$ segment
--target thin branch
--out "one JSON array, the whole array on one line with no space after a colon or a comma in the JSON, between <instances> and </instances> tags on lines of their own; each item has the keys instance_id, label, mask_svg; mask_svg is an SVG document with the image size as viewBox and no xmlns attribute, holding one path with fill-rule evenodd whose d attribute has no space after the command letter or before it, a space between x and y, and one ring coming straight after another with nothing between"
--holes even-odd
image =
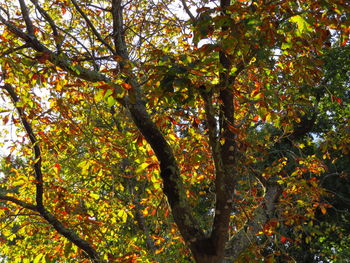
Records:
<instances>
[{"instance_id":1,"label":"thin branch","mask_svg":"<svg viewBox=\"0 0 350 263\"><path fill-rule=\"evenodd\" d=\"M61 46L62 42L60 43L59 35L56 24L55 23L49 14L42 8L40 6L37 0L30 0L35 6L35 7L40 13L43 17L49 24L52 30L53 34L56 39L56 47L59 52L61 51Z\"/></svg>"},{"instance_id":2,"label":"thin branch","mask_svg":"<svg viewBox=\"0 0 350 263\"><path fill-rule=\"evenodd\" d=\"M65 227L55 216L45 209L39 212L41 213L42 217L46 219L55 229L59 233L65 237L80 248L81 249L86 252L90 259L95 263L99 263L103 262L99 257L98 253L97 252L90 244L90 243L83 239L78 236L74 230Z\"/></svg>"},{"instance_id":3,"label":"thin branch","mask_svg":"<svg viewBox=\"0 0 350 263\"><path fill-rule=\"evenodd\" d=\"M11 32L24 41L28 43L28 45L37 51L47 54L48 60L57 66L70 73L75 76L88 81L95 82L100 81L108 83L115 89L118 94L123 91L121 87L113 83L113 81L105 75L78 65L74 65L68 58L68 57L62 54L58 55L53 52L44 45L36 38L24 32L17 27L15 25L8 21L0 14L0 21L6 25ZM117 100L123 104L123 99L118 98Z\"/></svg>"},{"instance_id":4,"label":"thin branch","mask_svg":"<svg viewBox=\"0 0 350 263\"><path fill-rule=\"evenodd\" d=\"M262 230L263 226L269 221L275 211L278 199L282 192L281 190L281 186L277 184L269 184L266 190L266 193L264 197L264 200L259 207L255 210L253 214L250 218L246 223L243 228L236 233L229 242L225 250L225 258L223 262L226 263L233 262L243 251L249 247L252 241L256 240L256 233Z\"/></svg>"},{"instance_id":5,"label":"thin branch","mask_svg":"<svg viewBox=\"0 0 350 263\"><path fill-rule=\"evenodd\" d=\"M87 24L92 31L93 33L97 38L112 54L116 55L116 53L114 49L104 40L100 34L96 29L91 21L84 12L79 6L77 2L75 0L71 0L71 1L76 9L81 15L84 19Z\"/></svg>"},{"instance_id":6,"label":"thin branch","mask_svg":"<svg viewBox=\"0 0 350 263\"><path fill-rule=\"evenodd\" d=\"M218 125L217 115L214 108L212 100L212 92L207 92L205 87L204 86L200 88L202 98L203 98L204 102L206 118L207 125L209 137L209 142L211 147L213 159L215 167L215 174L221 173L225 172L223 170L223 165L221 155L221 146L220 142L218 138L219 134Z\"/></svg>"},{"instance_id":7,"label":"thin branch","mask_svg":"<svg viewBox=\"0 0 350 263\"><path fill-rule=\"evenodd\" d=\"M78 38L73 35L68 31L60 27L58 27L58 29L70 37L79 44L92 59L95 62L94 59L94 57L92 53L90 51ZM97 66L96 63L94 63L94 66ZM77 52L79 52L78 50Z\"/></svg>"},{"instance_id":8,"label":"thin branch","mask_svg":"<svg viewBox=\"0 0 350 263\"><path fill-rule=\"evenodd\" d=\"M0 58L11 54L18 51L29 47L29 45L27 44L25 44L18 47L14 48L11 48L1 54L0 53Z\"/></svg>"},{"instance_id":9,"label":"thin branch","mask_svg":"<svg viewBox=\"0 0 350 263\"><path fill-rule=\"evenodd\" d=\"M265 191L268 184L268 181L259 173L253 168L250 166L248 166L248 167L256 178L260 183L264 189L264 191Z\"/></svg>"},{"instance_id":10,"label":"thin branch","mask_svg":"<svg viewBox=\"0 0 350 263\"><path fill-rule=\"evenodd\" d=\"M102 11L108 12L112 12L111 11L110 9L103 8L90 3L87 3L87 5L88 5Z\"/></svg>"},{"instance_id":11,"label":"thin branch","mask_svg":"<svg viewBox=\"0 0 350 263\"><path fill-rule=\"evenodd\" d=\"M6 90L9 94L17 110L24 128L31 142L33 148L35 160L34 167L35 175L36 183L35 181L36 189L36 202L38 209L43 208L43 178L41 168L41 152L38 141L34 133L32 128L27 119L24 113L24 108L17 106L19 99L15 91L11 85L5 84L2 88Z\"/></svg>"},{"instance_id":12,"label":"thin branch","mask_svg":"<svg viewBox=\"0 0 350 263\"><path fill-rule=\"evenodd\" d=\"M37 208L36 206L23 201L19 200L16 198L10 196L4 195L0 195L0 200L7 201L9 201L22 207L33 211L38 212Z\"/></svg>"},{"instance_id":13,"label":"thin branch","mask_svg":"<svg viewBox=\"0 0 350 263\"><path fill-rule=\"evenodd\" d=\"M30 42L36 38L34 36L24 32L16 26L7 20L0 14L0 20L3 24L7 26L10 31L23 40L28 43L32 43Z\"/></svg>"},{"instance_id":14,"label":"thin branch","mask_svg":"<svg viewBox=\"0 0 350 263\"><path fill-rule=\"evenodd\" d=\"M191 21L193 25L196 21L196 19L188 7L186 3L186 0L181 0L183 7L186 13L187 13L191 20Z\"/></svg>"},{"instance_id":15,"label":"thin branch","mask_svg":"<svg viewBox=\"0 0 350 263\"><path fill-rule=\"evenodd\" d=\"M29 137L32 144L33 150L34 148L35 162L34 166L36 181L35 183L36 187L36 206L31 205L21 201L15 198L6 196L0 196L0 200L10 201L23 207L39 212L42 217L62 235L79 247L81 249L86 252L89 258L95 263L99 263L103 261L101 261L97 252L87 241L79 237L75 231L66 227L52 214L44 207L43 200L43 178L41 168L41 153L38 141L34 133L32 128L27 119L24 113L24 109L16 105L19 100L18 96L12 86L8 84L6 84L0 88L4 88L9 94L19 114L22 123L26 132Z\"/></svg>"},{"instance_id":16,"label":"thin branch","mask_svg":"<svg viewBox=\"0 0 350 263\"><path fill-rule=\"evenodd\" d=\"M0 6L0 10L1 10L7 15L8 19L10 19L10 15L7 9L6 11L2 6Z\"/></svg>"},{"instance_id":17,"label":"thin branch","mask_svg":"<svg viewBox=\"0 0 350 263\"><path fill-rule=\"evenodd\" d=\"M25 22L28 34L33 35L34 35L34 27L32 22L29 16L28 9L28 8L25 3L24 0L19 0L20 5L21 9L22 16Z\"/></svg>"}]
</instances>

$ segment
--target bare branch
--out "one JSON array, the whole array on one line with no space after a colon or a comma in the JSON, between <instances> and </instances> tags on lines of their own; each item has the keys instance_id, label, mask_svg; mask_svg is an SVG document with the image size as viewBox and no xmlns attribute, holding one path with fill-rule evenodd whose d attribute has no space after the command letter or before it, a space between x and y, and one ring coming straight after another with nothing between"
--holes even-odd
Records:
<instances>
[{"instance_id":1,"label":"bare branch","mask_svg":"<svg viewBox=\"0 0 350 263\"><path fill-rule=\"evenodd\" d=\"M41 168L41 152L40 147L32 128L27 119L24 113L24 109L16 105L19 99L15 91L11 85L6 84L0 88L4 88L9 94L17 110L24 128L31 142L33 148L35 160L34 167L35 175L36 183L35 181L36 187L36 200L37 208L39 209L43 207L43 178Z\"/></svg>"},{"instance_id":2,"label":"bare branch","mask_svg":"<svg viewBox=\"0 0 350 263\"><path fill-rule=\"evenodd\" d=\"M190 18L192 23L195 23L196 19L190 10L187 5L186 0L181 0L183 6L185 11L188 15Z\"/></svg>"},{"instance_id":3,"label":"bare branch","mask_svg":"<svg viewBox=\"0 0 350 263\"><path fill-rule=\"evenodd\" d=\"M272 217L276 207L276 203L281 193L281 185L275 184L268 184L264 200L260 206L255 210L253 215L250 220L246 223L242 229L237 232L233 238L229 241L228 245L225 250L225 258L224 263L229 263L236 258L246 249L253 243L256 241L256 233L262 230L263 227Z\"/></svg>"},{"instance_id":4,"label":"bare branch","mask_svg":"<svg viewBox=\"0 0 350 263\"><path fill-rule=\"evenodd\" d=\"M97 38L112 54L116 55L116 53L114 49L104 40L100 34L96 29L91 21L84 12L79 6L77 2L75 0L71 0L71 1L78 12L79 12L86 22L88 26L89 26L93 33Z\"/></svg>"},{"instance_id":5,"label":"bare branch","mask_svg":"<svg viewBox=\"0 0 350 263\"><path fill-rule=\"evenodd\" d=\"M25 202L13 197L5 195L0 195L0 200L7 201L9 201L22 207L30 210L38 212L36 211L38 211L36 206Z\"/></svg>"},{"instance_id":6,"label":"bare branch","mask_svg":"<svg viewBox=\"0 0 350 263\"><path fill-rule=\"evenodd\" d=\"M35 6L35 7L49 24L52 30L53 34L56 39L57 43L57 50L60 51L61 49L61 44L63 43L59 43L59 35L56 24L55 23L51 17L44 9L40 7L37 0L30 0Z\"/></svg>"},{"instance_id":7,"label":"bare branch","mask_svg":"<svg viewBox=\"0 0 350 263\"><path fill-rule=\"evenodd\" d=\"M111 10L113 18L113 34L115 47L117 51L117 54L124 59L128 59L128 52L126 46L124 35L123 22L123 15L122 10L123 8L121 4L122 0L112 0L112 10ZM123 65L123 63L120 64Z\"/></svg>"},{"instance_id":8,"label":"bare branch","mask_svg":"<svg viewBox=\"0 0 350 263\"><path fill-rule=\"evenodd\" d=\"M8 55L18 51L29 47L29 45L27 44L25 44L18 47L14 48L11 48L1 54L0 53L0 58Z\"/></svg>"},{"instance_id":9,"label":"bare branch","mask_svg":"<svg viewBox=\"0 0 350 263\"><path fill-rule=\"evenodd\" d=\"M34 27L32 22L29 16L28 9L28 8L25 3L24 0L19 0L22 15L25 22L28 34L33 35L34 35Z\"/></svg>"}]
</instances>

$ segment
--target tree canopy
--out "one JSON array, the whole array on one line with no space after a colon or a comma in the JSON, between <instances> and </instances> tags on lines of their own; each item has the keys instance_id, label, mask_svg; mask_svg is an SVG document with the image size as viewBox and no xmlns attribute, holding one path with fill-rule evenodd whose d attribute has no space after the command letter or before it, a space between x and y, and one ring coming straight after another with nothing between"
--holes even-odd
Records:
<instances>
[{"instance_id":1,"label":"tree canopy","mask_svg":"<svg viewBox=\"0 0 350 263\"><path fill-rule=\"evenodd\" d=\"M5 0L0 3L0 83L3 150L0 167L0 262L195 262L199 263L244 262L305 262L347 259L350 239L344 237L344 231L349 232L349 115L350 51L349 47L350 3L344 0L204 0L154 0L148 1L98 0Z\"/></svg>"}]
</instances>

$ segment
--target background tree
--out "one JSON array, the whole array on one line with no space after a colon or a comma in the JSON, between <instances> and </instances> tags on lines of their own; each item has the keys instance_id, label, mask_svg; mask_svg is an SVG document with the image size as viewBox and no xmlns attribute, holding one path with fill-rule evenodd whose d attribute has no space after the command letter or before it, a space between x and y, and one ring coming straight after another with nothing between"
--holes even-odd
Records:
<instances>
[{"instance_id":1,"label":"background tree","mask_svg":"<svg viewBox=\"0 0 350 263\"><path fill-rule=\"evenodd\" d=\"M312 147L308 146L308 152L316 155L323 159L327 167L327 171L320 177L320 185L325 188L326 193L322 198L322 202L331 208L326 213L321 209L315 214L315 218L309 224L307 228L304 228L302 233L305 237L300 244L295 247L296 251L292 252L289 248L290 253L294 254L294 258L299 262L308 262L312 261L317 262L347 262L349 257L348 253L349 241L345 236L349 229L349 168L347 164L349 163L349 151L347 146L348 142L347 140L349 116L349 83L350 77L349 72L349 63L350 59L349 46L331 48L323 57L325 63L323 67L324 72L324 76L320 84L314 90L319 97L318 109L320 109L311 132L315 142ZM306 238L311 235L312 240Z\"/></svg>"},{"instance_id":2,"label":"background tree","mask_svg":"<svg viewBox=\"0 0 350 263\"><path fill-rule=\"evenodd\" d=\"M327 179L317 179L327 171L327 161L348 153L347 126L340 128L341 122L348 123L348 105L341 90L327 88L327 77L322 70L323 65L322 54L335 39L341 47L347 44L349 33L347 15L349 4L344 1L182 1L76 1L19 0L0 3L1 41L0 45L2 88L4 103L2 113L3 124L12 126L17 138L7 143L9 154L3 157L1 200L1 241L4 261L13 262L106 262L134 262L138 260L145 262L228 262L277 258L284 262L293 258L294 254L286 251L292 246L298 247L314 238L306 229L312 225L318 213L325 214L331 205L320 197L326 192L321 186ZM339 109L334 117L328 117L328 107L335 103ZM311 138L315 126L319 127L317 141ZM332 121L322 126L322 117Z\"/></svg>"}]
</instances>

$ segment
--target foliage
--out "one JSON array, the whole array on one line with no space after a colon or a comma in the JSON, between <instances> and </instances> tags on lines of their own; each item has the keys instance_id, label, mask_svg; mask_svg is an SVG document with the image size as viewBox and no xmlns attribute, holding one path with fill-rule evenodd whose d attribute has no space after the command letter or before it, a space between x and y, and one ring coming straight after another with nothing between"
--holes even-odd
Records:
<instances>
[{"instance_id":1,"label":"foliage","mask_svg":"<svg viewBox=\"0 0 350 263\"><path fill-rule=\"evenodd\" d=\"M227 1L121 1L77 1L18 0L0 3L0 54L2 99L1 116L4 126L11 127L9 135L3 132L5 153L2 157L0 195L0 241L3 262L202 262L286 262L301 258L300 251L306 248L314 259L329 258L335 249L342 255L341 246L348 247L348 241L328 237L328 233L348 231L349 214L339 213L340 224L330 219L333 212L344 208L340 198L333 203L329 191L345 192L328 184L347 180L349 147L349 106L348 102L349 66L347 62L349 30L348 3L344 1Z\"/></svg>"},{"instance_id":2,"label":"foliage","mask_svg":"<svg viewBox=\"0 0 350 263\"><path fill-rule=\"evenodd\" d=\"M325 214L322 210L315 214L315 218L306 234L311 233L314 237L312 242L303 242L297 250L295 258L300 262L309 262L313 260L319 262L346 262L349 258L348 250L349 246L349 240L346 236L349 230L349 180L348 176L349 172L349 157L348 142L348 136L344 136L348 128L349 110L349 105L342 102L348 102L349 98L349 82L350 78L349 71L350 51L349 46L340 47L334 48L326 52L324 59L325 63L324 68L325 73L321 84L316 90L320 93L319 114L312 132L314 136L326 138L319 139L312 151L324 159L324 162L327 167L327 171L320 179L320 185L325 188L326 194L322 197L322 201L330 207Z\"/></svg>"}]
</instances>

